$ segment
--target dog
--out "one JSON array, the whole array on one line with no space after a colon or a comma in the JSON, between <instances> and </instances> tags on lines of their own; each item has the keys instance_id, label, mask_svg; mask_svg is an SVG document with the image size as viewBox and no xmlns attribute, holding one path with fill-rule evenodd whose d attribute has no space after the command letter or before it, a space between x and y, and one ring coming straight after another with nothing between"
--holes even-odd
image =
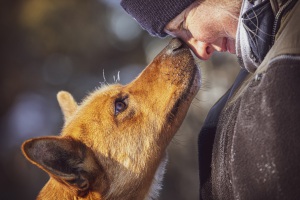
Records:
<instances>
[{"instance_id":1,"label":"dog","mask_svg":"<svg viewBox=\"0 0 300 200\"><path fill-rule=\"evenodd\" d=\"M37 199L55 200L66 199L112 200L157 199L160 190L166 163L166 148L183 121L190 105L200 86L200 72L188 47L177 39L173 39L154 59L135 80L125 86L118 84L110 85L99 88L86 97L79 106L70 93L63 91L58 93L57 98L63 113L65 122L60 136L51 136L29 139L22 144L22 152L29 161L49 174L50 178L38 195Z\"/></svg>"}]
</instances>

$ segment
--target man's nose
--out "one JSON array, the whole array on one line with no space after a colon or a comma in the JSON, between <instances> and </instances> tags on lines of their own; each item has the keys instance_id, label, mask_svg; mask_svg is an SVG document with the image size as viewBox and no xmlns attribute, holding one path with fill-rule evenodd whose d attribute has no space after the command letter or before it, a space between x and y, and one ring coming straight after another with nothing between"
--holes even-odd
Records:
<instances>
[{"instance_id":1,"label":"man's nose","mask_svg":"<svg viewBox=\"0 0 300 200\"><path fill-rule=\"evenodd\" d=\"M203 60L208 60L211 56L214 51L215 51L214 47L209 43L207 43L199 41L194 40L189 42L189 45L192 50L197 57Z\"/></svg>"}]
</instances>

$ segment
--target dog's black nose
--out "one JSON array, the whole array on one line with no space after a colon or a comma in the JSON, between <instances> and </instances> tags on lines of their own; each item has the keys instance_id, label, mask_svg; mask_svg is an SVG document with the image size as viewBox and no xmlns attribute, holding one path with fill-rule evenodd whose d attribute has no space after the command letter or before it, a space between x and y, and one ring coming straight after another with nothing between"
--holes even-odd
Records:
<instances>
[{"instance_id":1,"label":"dog's black nose","mask_svg":"<svg viewBox=\"0 0 300 200\"><path fill-rule=\"evenodd\" d=\"M184 42L177 38L175 38L171 40L167 47L167 53L170 54L174 53L179 50L183 48L187 48L187 47L184 43Z\"/></svg>"},{"instance_id":2,"label":"dog's black nose","mask_svg":"<svg viewBox=\"0 0 300 200\"><path fill-rule=\"evenodd\" d=\"M169 46L170 46L170 50L171 49L174 51L178 49L183 46L184 43L180 40L177 38L175 38L171 40Z\"/></svg>"}]
</instances>

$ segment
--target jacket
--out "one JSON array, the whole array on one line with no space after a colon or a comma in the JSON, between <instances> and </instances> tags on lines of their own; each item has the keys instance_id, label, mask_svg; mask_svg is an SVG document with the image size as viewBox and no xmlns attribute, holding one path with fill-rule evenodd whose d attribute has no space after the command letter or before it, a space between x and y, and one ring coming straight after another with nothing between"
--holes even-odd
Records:
<instances>
[{"instance_id":1,"label":"jacket","mask_svg":"<svg viewBox=\"0 0 300 200\"><path fill-rule=\"evenodd\" d=\"M198 142L199 148L200 200L211 199L256 199L300 199L300 91L299 87L300 83L300 28L299 24L300 14L300 2L296 0L279 0L261 1L249 7L254 1L244 1L240 19L244 27L260 31L243 32L239 30L237 43L241 42L240 38L247 35L246 47L237 45L237 51L241 50L238 55L242 65L242 69L232 87L212 108L207 117L204 125L200 133Z\"/></svg>"}]
</instances>

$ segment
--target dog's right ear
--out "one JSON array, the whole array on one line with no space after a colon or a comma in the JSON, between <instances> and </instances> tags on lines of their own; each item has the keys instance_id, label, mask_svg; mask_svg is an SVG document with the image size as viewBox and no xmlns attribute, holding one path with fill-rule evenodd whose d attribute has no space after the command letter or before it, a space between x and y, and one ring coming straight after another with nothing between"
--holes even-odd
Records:
<instances>
[{"instance_id":1,"label":"dog's right ear","mask_svg":"<svg viewBox=\"0 0 300 200\"><path fill-rule=\"evenodd\" d=\"M93 153L87 146L82 143L71 138L55 137L43 137L39 138L31 139L23 143L22 150L26 158L31 162L39 167L43 170L47 172L50 176L55 178L63 182L67 185L80 196L84 196L89 192L90 188L97 178L102 178L105 180L105 174L101 166L97 162Z\"/></svg>"},{"instance_id":2,"label":"dog's right ear","mask_svg":"<svg viewBox=\"0 0 300 200\"><path fill-rule=\"evenodd\" d=\"M76 101L74 99L72 95L68 92L64 91L60 91L59 93L58 91L57 98L58 102L64 115L65 121L66 121L74 114L77 109L78 106Z\"/></svg>"}]
</instances>

